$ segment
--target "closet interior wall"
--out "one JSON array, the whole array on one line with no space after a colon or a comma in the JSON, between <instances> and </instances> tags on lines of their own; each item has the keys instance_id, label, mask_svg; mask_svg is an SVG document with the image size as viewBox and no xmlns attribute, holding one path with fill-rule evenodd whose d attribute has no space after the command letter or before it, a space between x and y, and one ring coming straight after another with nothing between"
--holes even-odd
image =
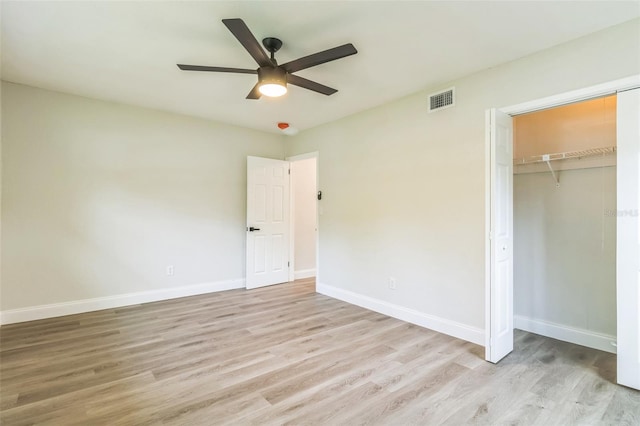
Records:
<instances>
[{"instance_id":1,"label":"closet interior wall","mask_svg":"<svg viewBox=\"0 0 640 426\"><path fill-rule=\"evenodd\" d=\"M616 97L611 96L514 117L514 323L517 328L615 353L616 324ZM577 157L560 160L553 159L573 155Z\"/></svg>"}]
</instances>

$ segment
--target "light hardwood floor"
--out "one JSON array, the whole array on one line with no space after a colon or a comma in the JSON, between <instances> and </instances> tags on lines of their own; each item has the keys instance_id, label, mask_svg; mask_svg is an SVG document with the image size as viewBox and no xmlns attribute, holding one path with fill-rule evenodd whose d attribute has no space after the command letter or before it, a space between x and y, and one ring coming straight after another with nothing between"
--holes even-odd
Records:
<instances>
[{"instance_id":1,"label":"light hardwood floor","mask_svg":"<svg viewBox=\"0 0 640 426\"><path fill-rule=\"evenodd\" d=\"M317 294L312 279L302 281L249 291L237 290L6 326L0 328L0 420L3 425L49 424L54 425L134 425L157 424L192 425L294 424L341 425L373 424L388 425L477 424L534 425L640 425L640 392L615 385L615 355L517 331L516 350L496 366L482 360L484 348Z\"/></svg>"}]
</instances>

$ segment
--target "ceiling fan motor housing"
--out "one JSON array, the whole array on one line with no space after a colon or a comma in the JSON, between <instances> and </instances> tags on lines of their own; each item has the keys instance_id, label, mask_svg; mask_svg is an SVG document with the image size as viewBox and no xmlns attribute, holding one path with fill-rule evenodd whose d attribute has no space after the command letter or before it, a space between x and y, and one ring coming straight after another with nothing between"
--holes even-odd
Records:
<instances>
[{"instance_id":1,"label":"ceiling fan motor housing","mask_svg":"<svg viewBox=\"0 0 640 426\"><path fill-rule=\"evenodd\" d=\"M260 83L265 84L277 84L281 85L286 86L287 79L286 72L282 68L276 67L261 67L257 69Z\"/></svg>"}]
</instances>

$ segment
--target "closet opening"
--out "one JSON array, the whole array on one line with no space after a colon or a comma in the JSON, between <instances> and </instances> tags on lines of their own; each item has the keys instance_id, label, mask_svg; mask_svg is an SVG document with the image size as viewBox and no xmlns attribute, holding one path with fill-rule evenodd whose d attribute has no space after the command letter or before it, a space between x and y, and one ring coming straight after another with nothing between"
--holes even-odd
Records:
<instances>
[{"instance_id":1,"label":"closet opening","mask_svg":"<svg viewBox=\"0 0 640 426\"><path fill-rule=\"evenodd\" d=\"M318 267L318 212L319 195L318 182L318 152L313 152L286 158L290 163L290 233L291 237L290 246L290 258L289 281L298 281L302 283L316 283Z\"/></svg>"},{"instance_id":2,"label":"closet opening","mask_svg":"<svg viewBox=\"0 0 640 426\"><path fill-rule=\"evenodd\" d=\"M609 353L616 354L616 251L617 191L616 94L526 114L513 116L513 326L517 329ZM542 362L550 362L554 357L583 362L611 362L615 373L615 357L544 339L537 339L529 334L516 332L514 343L515 347L535 344L550 345Z\"/></svg>"}]
</instances>

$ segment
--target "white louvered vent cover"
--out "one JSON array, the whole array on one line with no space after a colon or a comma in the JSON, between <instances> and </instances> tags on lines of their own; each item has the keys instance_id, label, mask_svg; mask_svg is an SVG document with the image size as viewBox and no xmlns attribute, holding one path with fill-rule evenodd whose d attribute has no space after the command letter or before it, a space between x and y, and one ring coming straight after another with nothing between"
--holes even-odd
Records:
<instances>
[{"instance_id":1,"label":"white louvered vent cover","mask_svg":"<svg viewBox=\"0 0 640 426\"><path fill-rule=\"evenodd\" d=\"M451 107L455 105L455 88L453 87L438 93L432 94L429 97L429 112L431 112Z\"/></svg>"}]
</instances>

